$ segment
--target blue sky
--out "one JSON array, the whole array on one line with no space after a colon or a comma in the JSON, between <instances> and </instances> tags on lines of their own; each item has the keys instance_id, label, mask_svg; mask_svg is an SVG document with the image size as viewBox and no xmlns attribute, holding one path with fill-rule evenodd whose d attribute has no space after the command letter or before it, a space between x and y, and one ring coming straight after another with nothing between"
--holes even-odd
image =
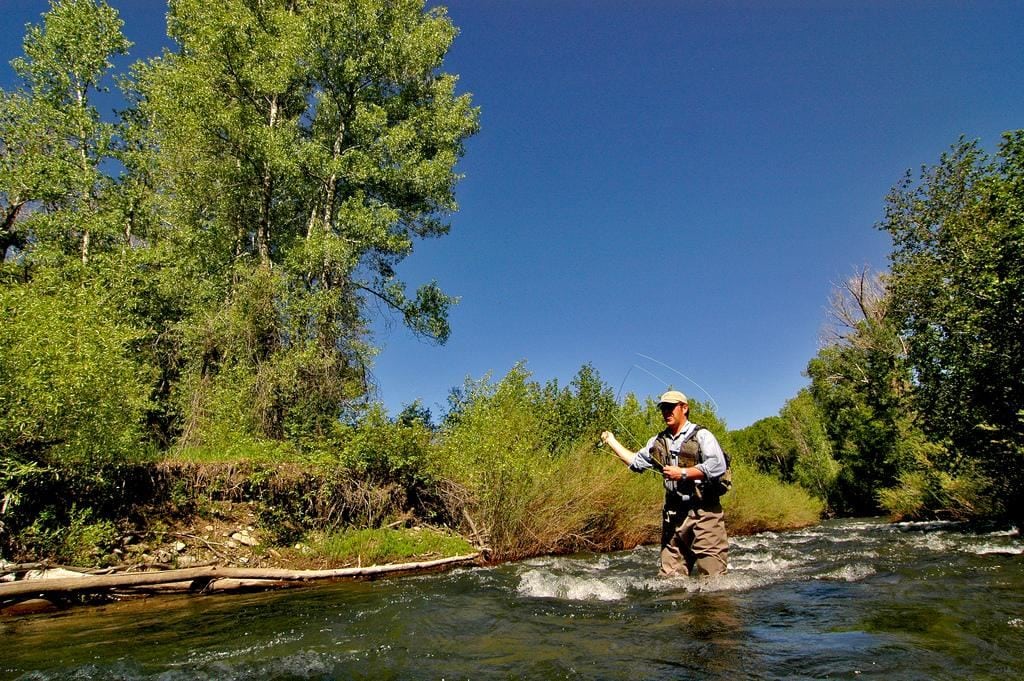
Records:
<instances>
[{"instance_id":1,"label":"blue sky","mask_svg":"<svg viewBox=\"0 0 1024 681\"><path fill-rule=\"evenodd\" d=\"M462 301L451 313L452 337L444 347L423 343L393 320L376 323L378 397L393 411L418 398L438 415L451 388L489 372L497 379L522 360L539 381L568 382L583 363L591 362L614 389L656 395L669 383L698 399L705 396L686 376L710 393L731 428L773 415L807 382L802 370L817 351L831 286L864 265L886 268L889 238L873 226L882 218L885 194L906 170L932 163L963 134L994 150L1002 132L1024 126L1024 3L916 1L616 2L609 0L460 0L446 5L461 32L445 64L481 109L481 133L468 141L451 235L420 244L398 272L413 287L432 278ZM118 0L135 59L153 55L164 42L163 3L147 0ZM42 0L0 0L6 31L0 43L4 63L20 52L21 27L48 7Z\"/></svg>"}]
</instances>

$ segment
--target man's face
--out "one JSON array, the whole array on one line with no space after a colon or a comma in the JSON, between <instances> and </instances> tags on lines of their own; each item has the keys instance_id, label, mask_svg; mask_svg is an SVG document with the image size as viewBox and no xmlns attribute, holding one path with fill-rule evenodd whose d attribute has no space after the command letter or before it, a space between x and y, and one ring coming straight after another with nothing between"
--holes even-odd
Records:
<instances>
[{"instance_id":1,"label":"man's face","mask_svg":"<svg viewBox=\"0 0 1024 681\"><path fill-rule=\"evenodd\" d=\"M664 403L659 406L664 420L668 428L674 430L683 425L685 417L685 406L680 403Z\"/></svg>"}]
</instances>

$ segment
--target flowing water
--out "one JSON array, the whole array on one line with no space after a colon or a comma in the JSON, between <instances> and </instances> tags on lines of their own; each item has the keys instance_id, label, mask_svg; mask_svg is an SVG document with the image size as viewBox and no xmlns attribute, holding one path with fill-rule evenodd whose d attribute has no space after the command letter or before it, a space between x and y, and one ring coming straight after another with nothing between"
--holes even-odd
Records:
<instances>
[{"instance_id":1,"label":"flowing water","mask_svg":"<svg viewBox=\"0 0 1024 681\"><path fill-rule=\"evenodd\" d=\"M448 573L244 595L169 597L0 621L0 679L796 679L800 678L969 679L1024 679L1024 543L1016 530L994 532L941 523L888 524L874 520L842 520L790 533L769 533L731 539L731 572L715 580L657 580L654 547L613 554L536 559L487 569L460 569Z\"/></svg>"}]
</instances>

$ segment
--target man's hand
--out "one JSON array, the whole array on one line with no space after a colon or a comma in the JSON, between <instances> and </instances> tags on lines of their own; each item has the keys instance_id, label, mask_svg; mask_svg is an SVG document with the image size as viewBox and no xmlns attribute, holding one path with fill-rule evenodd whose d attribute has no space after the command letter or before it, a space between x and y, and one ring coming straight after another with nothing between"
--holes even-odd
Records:
<instances>
[{"instance_id":1,"label":"man's hand","mask_svg":"<svg viewBox=\"0 0 1024 681\"><path fill-rule=\"evenodd\" d=\"M678 481L685 479L685 469L677 466L665 466L662 472L664 477L669 480Z\"/></svg>"},{"instance_id":2,"label":"man's hand","mask_svg":"<svg viewBox=\"0 0 1024 681\"><path fill-rule=\"evenodd\" d=\"M625 465L629 466L632 462L634 458L634 453L630 451L617 441L613 433L609 431L603 431L601 434L601 443L608 446L611 450Z\"/></svg>"}]
</instances>

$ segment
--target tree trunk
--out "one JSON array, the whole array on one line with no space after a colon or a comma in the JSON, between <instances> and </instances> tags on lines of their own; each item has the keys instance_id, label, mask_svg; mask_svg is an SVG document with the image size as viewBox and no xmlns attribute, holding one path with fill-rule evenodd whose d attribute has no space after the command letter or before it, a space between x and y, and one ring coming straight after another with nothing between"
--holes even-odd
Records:
<instances>
[{"instance_id":1,"label":"tree trunk","mask_svg":"<svg viewBox=\"0 0 1024 681\"><path fill-rule=\"evenodd\" d=\"M274 186L271 165L268 158L264 163L261 192L262 192L259 223L257 234L257 247L261 265L267 267L271 265L269 252L272 222L271 218L273 191ZM276 95L270 98L270 110L268 116L268 126L271 131L275 128L278 116L278 100Z\"/></svg>"}]
</instances>

